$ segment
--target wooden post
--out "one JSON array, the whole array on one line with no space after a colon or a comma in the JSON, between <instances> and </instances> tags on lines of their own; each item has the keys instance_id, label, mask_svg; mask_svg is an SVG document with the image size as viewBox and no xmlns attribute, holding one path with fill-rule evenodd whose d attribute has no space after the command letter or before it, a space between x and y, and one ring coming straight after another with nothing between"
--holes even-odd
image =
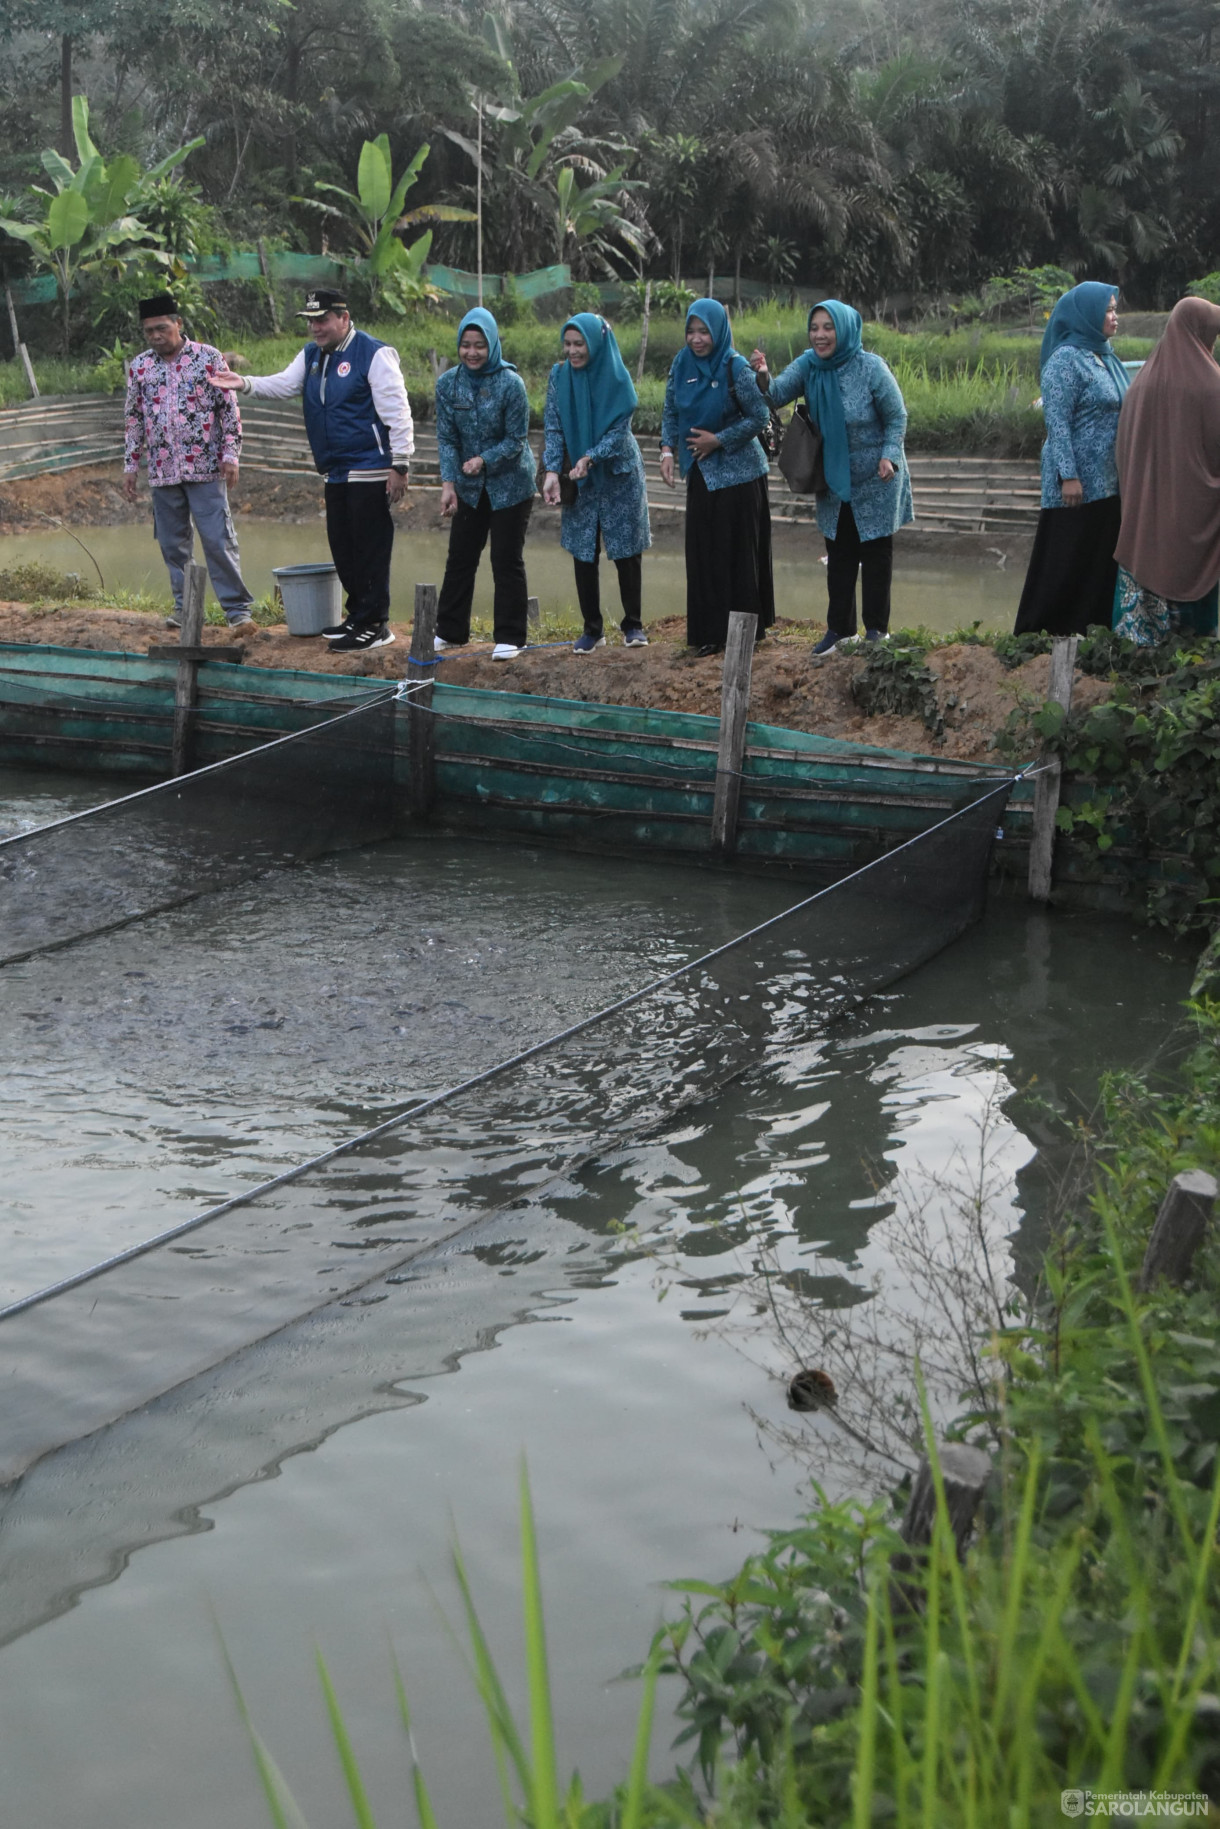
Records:
<instances>
[{"instance_id":1,"label":"wooden post","mask_svg":"<svg viewBox=\"0 0 1220 1829\"><path fill-rule=\"evenodd\" d=\"M26 346L23 341L19 346L19 355L25 374L31 397L36 398L41 397L31 359Z\"/></svg>"},{"instance_id":2,"label":"wooden post","mask_svg":"<svg viewBox=\"0 0 1220 1829\"><path fill-rule=\"evenodd\" d=\"M260 237L257 242L257 248L260 270L266 284L270 319L273 331L278 336L280 332L280 325L272 275L264 239Z\"/></svg>"},{"instance_id":3,"label":"wooden post","mask_svg":"<svg viewBox=\"0 0 1220 1829\"><path fill-rule=\"evenodd\" d=\"M417 583L415 588L414 615L406 678L416 686L407 699L408 745L408 808L412 819L425 820L431 815L435 794L435 726L431 711L432 689L436 670L434 643L437 615L437 586L429 583Z\"/></svg>"},{"instance_id":4,"label":"wooden post","mask_svg":"<svg viewBox=\"0 0 1220 1829\"><path fill-rule=\"evenodd\" d=\"M636 377L637 384L643 376L649 338L652 283L650 279L646 282L641 327L641 334Z\"/></svg>"},{"instance_id":5,"label":"wooden post","mask_svg":"<svg viewBox=\"0 0 1220 1829\"><path fill-rule=\"evenodd\" d=\"M1138 1282L1140 1293L1148 1292L1160 1277L1179 1286L1189 1274L1195 1253L1205 1237L1210 1226L1219 1189L1216 1179L1205 1170L1181 1172L1173 1180L1162 1202L1148 1242Z\"/></svg>"},{"instance_id":6,"label":"wooden post","mask_svg":"<svg viewBox=\"0 0 1220 1829\"><path fill-rule=\"evenodd\" d=\"M990 1457L981 1450L961 1443L940 1443L937 1448L949 1519L959 1560L964 1553L991 1468ZM914 1549L925 1548L931 1543L937 1508L936 1492L930 1460L924 1456L916 1473L900 1532L905 1542Z\"/></svg>"},{"instance_id":7,"label":"wooden post","mask_svg":"<svg viewBox=\"0 0 1220 1829\"><path fill-rule=\"evenodd\" d=\"M13 359L22 365L31 396L39 399L40 393L26 345L21 341L10 281L5 277L4 290L13 346Z\"/></svg>"},{"instance_id":8,"label":"wooden post","mask_svg":"<svg viewBox=\"0 0 1220 1829\"><path fill-rule=\"evenodd\" d=\"M540 627L540 605L538 597L530 595L527 599L527 623L529 627L536 628Z\"/></svg>"},{"instance_id":9,"label":"wooden post","mask_svg":"<svg viewBox=\"0 0 1220 1829\"><path fill-rule=\"evenodd\" d=\"M719 747L717 757L711 840L713 850L724 856L730 855L735 847L742 767L749 706L752 663L757 617L751 613L731 612L723 672Z\"/></svg>"},{"instance_id":10,"label":"wooden post","mask_svg":"<svg viewBox=\"0 0 1220 1829\"><path fill-rule=\"evenodd\" d=\"M1046 903L1050 898L1056 818L1060 797L1062 768L1058 758L1044 755L1042 771L1036 776L1032 834L1030 848L1028 886L1030 899ZM1066 713L1070 711L1074 668L1078 636L1054 638L1051 656L1048 699L1061 705Z\"/></svg>"},{"instance_id":11,"label":"wooden post","mask_svg":"<svg viewBox=\"0 0 1220 1829\"><path fill-rule=\"evenodd\" d=\"M190 765L190 738L197 693L197 677L199 662L197 655L188 652L179 659L176 675L171 770L175 777L187 772ZM184 568L183 578L180 641L183 649L199 651L201 643L207 574L204 566L189 560Z\"/></svg>"}]
</instances>

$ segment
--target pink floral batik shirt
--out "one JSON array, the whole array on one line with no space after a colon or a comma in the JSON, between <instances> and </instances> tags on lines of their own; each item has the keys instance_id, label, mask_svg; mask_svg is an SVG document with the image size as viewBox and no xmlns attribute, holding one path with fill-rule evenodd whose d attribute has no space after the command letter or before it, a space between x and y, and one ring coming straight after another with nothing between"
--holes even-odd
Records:
<instances>
[{"instance_id":1,"label":"pink floral batik shirt","mask_svg":"<svg viewBox=\"0 0 1220 1829\"><path fill-rule=\"evenodd\" d=\"M176 356L166 361L148 349L135 358L129 371L125 425L125 471L138 472L142 452L146 454L149 482L153 487L214 480L222 463L239 461L242 442L241 420L235 393L216 390L208 383L206 370L225 371L224 357L214 347L186 339Z\"/></svg>"}]
</instances>

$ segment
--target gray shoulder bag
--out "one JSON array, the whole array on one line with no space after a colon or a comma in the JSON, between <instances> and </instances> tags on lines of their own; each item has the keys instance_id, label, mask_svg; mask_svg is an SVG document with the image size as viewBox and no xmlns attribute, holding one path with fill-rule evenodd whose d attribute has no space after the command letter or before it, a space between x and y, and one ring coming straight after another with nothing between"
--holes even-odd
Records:
<instances>
[{"instance_id":1,"label":"gray shoulder bag","mask_svg":"<svg viewBox=\"0 0 1220 1829\"><path fill-rule=\"evenodd\" d=\"M819 428L810 416L807 404L798 404L785 429L777 460L778 466L793 494L822 496L828 493L823 456L823 438Z\"/></svg>"}]
</instances>

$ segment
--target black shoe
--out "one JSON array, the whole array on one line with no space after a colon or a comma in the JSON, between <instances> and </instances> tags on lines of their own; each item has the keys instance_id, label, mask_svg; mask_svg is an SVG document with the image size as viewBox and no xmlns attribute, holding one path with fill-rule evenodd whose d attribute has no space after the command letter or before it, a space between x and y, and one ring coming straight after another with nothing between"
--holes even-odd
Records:
<instances>
[{"instance_id":1,"label":"black shoe","mask_svg":"<svg viewBox=\"0 0 1220 1829\"><path fill-rule=\"evenodd\" d=\"M702 658L711 657L724 651L724 644L709 643L701 646L697 649L697 657Z\"/></svg>"},{"instance_id":2,"label":"black shoe","mask_svg":"<svg viewBox=\"0 0 1220 1829\"><path fill-rule=\"evenodd\" d=\"M387 624L358 628L351 628L344 634L332 641L330 651L369 650L392 644L396 638Z\"/></svg>"},{"instance_id":3,"label":"black shoe","mask_svg":"<svg viewBox=\"0 0 1220 1829\"><path fill-rule=\"evenodd\" d=\"M335 641L350 632L352 625L346 617L341 623L329 626L321 631L323 638L329 641Z\"/></svg>"}]
</instances>

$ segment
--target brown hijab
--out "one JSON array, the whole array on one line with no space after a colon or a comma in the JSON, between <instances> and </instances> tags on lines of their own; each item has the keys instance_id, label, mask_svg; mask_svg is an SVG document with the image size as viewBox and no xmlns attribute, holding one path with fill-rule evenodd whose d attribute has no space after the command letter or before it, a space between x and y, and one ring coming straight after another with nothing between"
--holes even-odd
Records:
<instances>
[{"instance_id":1,"label":"brown hijab","mask_svg":"<svg viewBox=\"0 0 1220 1829\"><path fill-rule=\"evenodd\" d=\"M1180 300L1173 310L1160 343L1131 383L1120 412L1116 453L1123 521L1115 557L1140 586L1170 601L1193 601L1205 596L1220 578L1220 369L1210 352L1220 332L1220 307L1193 297Z\"/></svg>"}]
</instances>

